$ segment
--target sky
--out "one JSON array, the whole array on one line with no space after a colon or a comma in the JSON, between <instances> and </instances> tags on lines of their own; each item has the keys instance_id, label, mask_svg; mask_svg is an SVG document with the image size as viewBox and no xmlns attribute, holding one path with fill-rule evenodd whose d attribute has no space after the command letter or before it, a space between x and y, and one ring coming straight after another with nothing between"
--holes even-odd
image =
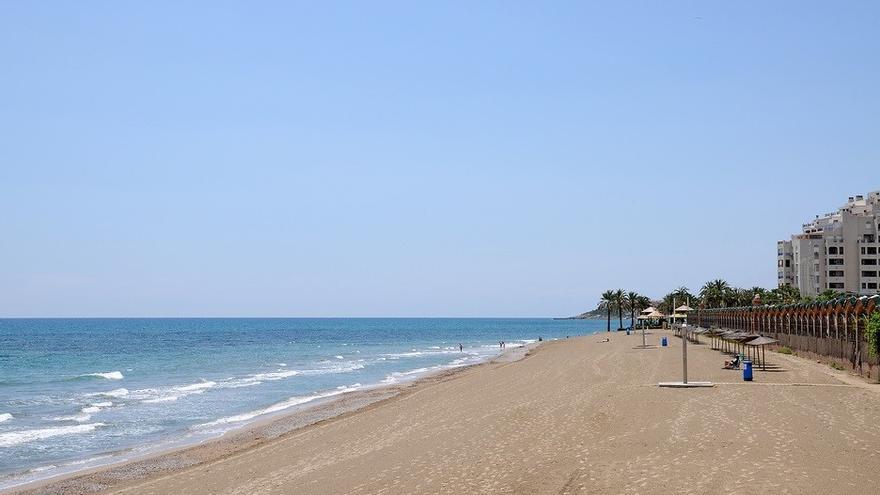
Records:
<instances>
[{"instance_id":1,"label":"sky","mask_svg":"<svg viewBox=\"0 0 880 495\"><path fill-rule=\"evenodd\" d=\"M737 286L776 286L776 241L790 236L817 214L833 211L853 195L880 189L880 3L784 1L606 2L219 2L53 2L1 1L0 17L0 317L224 316L567 316L594 308L602 290L617 287L659 297L682 284L696 291L706 280L722 278Z\"/></svg>"}]
</instances>

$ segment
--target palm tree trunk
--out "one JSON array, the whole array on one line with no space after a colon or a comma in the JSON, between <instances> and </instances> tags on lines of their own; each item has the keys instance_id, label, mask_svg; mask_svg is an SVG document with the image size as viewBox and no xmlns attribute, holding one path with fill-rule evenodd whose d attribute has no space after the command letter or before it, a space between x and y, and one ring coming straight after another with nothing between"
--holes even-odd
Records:
<instances>
[{"instance_id":1,"label":"palm tree trunk","mask_svg":"<svg viewBox=\"0 0 880 495\"><path fill-rule=\"evenodd\" d=\"M611 312L611 308L609 307L607 311L607 332L610 332L610 328Z\"/></svg>"},{"instance_id":2,"label":"palm tree trunk","mask_svg":"<svg viewBox=\"0 0 880 495\"><path fill-rule=\"evenodd\" d=\"M619 327L619 328L623 328L622 323L622 306L618 304Z\"/></svg>"}]
</instances>

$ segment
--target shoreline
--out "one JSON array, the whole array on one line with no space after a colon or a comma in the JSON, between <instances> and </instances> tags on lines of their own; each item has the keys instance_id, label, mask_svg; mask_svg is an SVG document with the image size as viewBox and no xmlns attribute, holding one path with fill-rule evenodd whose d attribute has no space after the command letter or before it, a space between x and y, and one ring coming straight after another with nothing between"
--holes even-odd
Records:
<instances>
[{"instance_id":1,"label":"shoreline","mask_svg":"<svg viewBox=\"0 0 880 495\"><path fill-rule=\"evenodd\" d=\"M859 488L873 486L876 463L880 460L880 434L870 413L880 407L880 387L858 381L815 361L768 353L773 370L754 369L754 381L744 382L741 371L723 369L727 356L704 343L688 345L689 377L715 382L714 388L674 389L657 387L658 382L677 379L681 372L681 341L666 330L651 330L651 345L668 336L669 345L642 347L640 335L597 334L545 342L535 348L521 348L522 360L513 354L479 364L440 372L392 389L384 387L343 413L338 401L321 406L327 416L312 408L308 418L292 414L266 421L219 441L149 459L151 466L138 462L44 482L14 493L115 493L138 494L157 493L277 495L406 493L655 494L678 493L808 493L839 494L868 493ZM284 421L299 421L309 426L297 427Z\"/></svg>"},{"instance_id":2,"label":"shoreline","mask_svg":"<svg viewBox=\"0 0 880 495\"><path fill-rule=\"evenodd\" d=\"M19 495L39 493L86 493L113 489L118 485L164 475L211 462L256 448L297 431L353 414L385 401L490 365L514 362L523 359L545 342L532 342L507 349L481 362L429 371L412 379L395 383L377 383L352 391L329 397L319 398L288 410L270 413L217 435L182 444L170 441L164 445L142 446L147 451L132 454L138 447L99 455L91 459L111 458L110 462L91 467L62 472L47 477L28 480L0 489L2 495ZM87 463L88 459L67 464Z\"/></svg>"}]
</instances>

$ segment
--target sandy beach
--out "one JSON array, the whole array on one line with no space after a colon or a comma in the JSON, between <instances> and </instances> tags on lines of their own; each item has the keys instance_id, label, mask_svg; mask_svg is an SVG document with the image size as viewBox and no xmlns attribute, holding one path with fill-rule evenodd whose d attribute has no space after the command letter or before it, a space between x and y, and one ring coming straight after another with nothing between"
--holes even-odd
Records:
<instances>
[{"instance_id":1,"label":"sandy beach","mask_svg":"<svg viewBox=\"0 0 880 495\"><path fill-rule=\"evenodd\" d=\"M880 432L871 415L880 405L880 387L806 359L768 352L767 359L783 371L755 371L755 382L744 383L740 372L721 369L725 356L706 345L689 345L690 379L715 381L714 389L658 389L657 382L681 379L681 341L667 332L655 331L647 338L653 345L665 334L671 346L640 349L641 336L615 333L603 344L604 334L543 343L519 361L502 360L424 379L413 385L373 391L346 399L348 412L338 415L340 405L279 418L209 444L29 487L16 493L240 494L515 493L873 493L880 454Z\"/></svg>"}]
</instances>

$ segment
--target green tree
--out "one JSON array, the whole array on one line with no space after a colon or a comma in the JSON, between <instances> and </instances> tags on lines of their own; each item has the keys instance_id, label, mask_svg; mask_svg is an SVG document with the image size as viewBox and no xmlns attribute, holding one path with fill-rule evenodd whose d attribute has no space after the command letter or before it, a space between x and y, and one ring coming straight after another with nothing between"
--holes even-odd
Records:
<instances>
[{"instance_id":1,"label":"green tree","mask_svg":"<svg viewBox=\"0 0 880 495\"><path fill-rule=\"evenodd\" d=\"M707 308L716 308L724 306L730 287L728 283L721 278L705 283L700 292L700 296L702 300Z\"/></svg>"},{"instance_id":2,"label":"green tree","mask_svg":"<svg viewBox=\"0 0 880 495\"><path fill-rule=\"evenodd\" d=\"M624 304L630 313L631 327L635 329L634 321L636 312L646 308L650 305L650 300L646 297L639 294L633 291L629 291L625 296ZM648 304L644 304L646 300Z\"/></svg>"},{"instance_id":3,"label":"green tree","mask_svg":"<svg viewBox=\"0 0 880 495\"><path fill-rule=\"evenodd\" d=\"M610 332L611 313L614 307L615 297L615 291L611 290L606 290L601 296L599 304L599 308L606 310L607 314L607 331Z\"/></svg>"},{"instance_id":4,"label":"green tree","mask_svg":"<svg viewBox=\"0 0 880 495\"><path fill-rule=\"evenodd\" d=\"M877 356L880 352L880 310L875 310L867 321L866 330L866 334L868 341L868 351L871 356Z\"/></svg>"},{"instance_id":5,"label":"green tree","mask_svg":"<svg viewBox=\"0 0 880 495\"><path fill-rule=\"evenodd\" d=\"M625 302L625 291L622 289L617 289L614 293L614 303L616 308L618 312L619 322L619 329L623 328L622 323L622 318L623 310Z\"/></svg>"},{"instance_id":6,"label":"green tree","mask_svg":"<svg viewBox=\"0 0 880 495\"><path fill-rule=\"evenodd\" d=\"M792 304L797 303L800 299L800 294L798 289L790 285L783 285L767 292L762 298L765 304L771 304L775 305L786 304Z\"/></svg>"},{"instance_id":7,"label":"green tree","mask_svg":"<svg viewBox=\"0 0 880 495\"><path fill-rule=\"evenodd\" d=\"M832 289L827 289L816 297L816 300L820 302L826 302L837 298L843 295L843 293L836 291Z\"/></svg>"}]
</instances>

